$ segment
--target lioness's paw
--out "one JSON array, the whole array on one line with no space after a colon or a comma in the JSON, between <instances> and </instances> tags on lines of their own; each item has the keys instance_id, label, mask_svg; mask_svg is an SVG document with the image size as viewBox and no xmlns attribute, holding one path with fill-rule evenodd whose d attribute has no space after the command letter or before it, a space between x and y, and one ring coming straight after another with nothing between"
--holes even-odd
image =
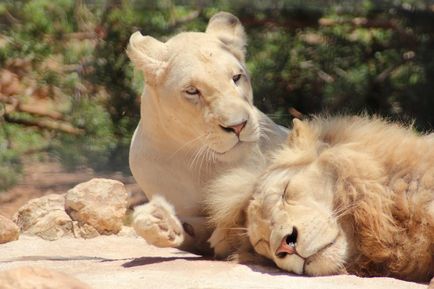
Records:
<instances>
[{"instance_id":1,"label":"lioness's paw","mask_svg":"<svg viewBox=\"0 0 434 289\"><path fill-rule=\"evenodd\" d=\"M139 206L134 209L133 220L132 224L137 234L146 240L150 244L160 247L177 247L181 245L184 239L182 226L175 214L173 207L169 204L161 197L154 197L149 203Z\"/></svg>"}]
</instances>

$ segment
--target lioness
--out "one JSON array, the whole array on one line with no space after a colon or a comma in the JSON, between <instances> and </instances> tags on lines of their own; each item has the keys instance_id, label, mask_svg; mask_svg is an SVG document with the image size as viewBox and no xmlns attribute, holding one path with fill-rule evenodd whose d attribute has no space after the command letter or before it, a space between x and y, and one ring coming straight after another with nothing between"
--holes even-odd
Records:
<instances>
[{"instance_id":1,"label":"lioness","mask_svg":"<svg viewBox=\"0 0 434 289\"><path fill-rule=\"evenodd\" d=\"M211 239L213 247L220 256L227 256L234 253L244 254L250 248L272 261L283 270L296 273L316 276L347 272L363 276L390 276L413 281L426 281L433 277L434 269L434 150L432 137L418 135L411 129L376 118L358 117L330 117L304 122L296 120L287 145L275 153L271 165L261 173L244 169L235 170L217 179L213 185L207 200L212 222L216 227Z\"/></svg>"},{"instance_id":2,"label":"lioness","mask_svg":"<svg viewBox=\"0 0 434 289\"><path fill-rule=\"evenodd\" d=\"M263 154L286 140L287 130L276 125L253 105L252 89L244 61L246 39L244 30L238 18L229 13L221 12L211 18L205 33L195 32L180 33L164 43L149 36L142 36L138 31L131 36L127 53L136 68L144 72L145 84L141 101L141 119L132 139L129 159L131 170L136 181L151 201L146 205L136 208L133 223L137 233L153 244L159 246L178 246L182 244L182 248L192 252L206 253L209 234L205 226L206 220L201 204L203 200L203 187L217 174L223 170L239 166L260 166L263 162ZM174 210L163 198L152 198L157 194L163 196L174 206ZM175 210L183 225L175 218Z\"/></svg>"}]
</instances>

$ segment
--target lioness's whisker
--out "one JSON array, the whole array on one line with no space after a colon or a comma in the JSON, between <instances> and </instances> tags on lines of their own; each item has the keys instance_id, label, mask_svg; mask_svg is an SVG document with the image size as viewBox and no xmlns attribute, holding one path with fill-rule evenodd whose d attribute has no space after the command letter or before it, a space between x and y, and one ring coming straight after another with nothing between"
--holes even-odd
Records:
<instances>
[{"instance_id":1,"label":"lioness's whisker","mask_svg":"<svg viewBox=\"0 0 434 289\"><path fill-rule=\"evenodd\" d=\"M210 148L208 146L205 151L204 155L202 159L203 162L204 160L205 166L205 170L208 172L210 168L210 164L211 158L210 153L212 152ZM201 168L202 166L202 161L201 163Z\"/></svg>"},{"instance_id":2,"label":"lioness's whisker","mask_svg":"<svg viewBox=\"0 0 434 289\"><path fill-rule=\"evenodd\" d=\"M168 159L169 160L170 160L179 152L190 145L191 145L195 142L201 140L201 138L205 137L205 135L201 135L197 137L192 140L187 142L175 151Z\"/></svg>"},{"instance_id":3,"label":"lioness's whisker","mask_svg":"<svg viewBox=\"0 0 434 289\"><path fill-rule=\"evenodd\" d=\"M202 169L203 163L206 157L206 154L208 150L209 149L205 146L200 156L199 169L199 173L203 172L202 171ZM205 162L206 164L206 161Z\"/></svg>"},{"instance_id":4,"label":"lioness's whisker","mask_svg":"<svg viewBox=\"0 0 434 289\"><path fill-rule=\"evenodd\" d=\"M219 228L219 229L226 230L234 230L247 231L248 229L244 227L227 227L229 228L222 227L224 228L220 227Z\"/></svg>"},{"instance_id":5,"label":"lioness's whisker","mask_svg":"<svg viewBox=\"0 0 434 289\"><path fill-rule=\"evenodd\" d=\"M194 155L193 159L190 165L190 168L192 168L196 165L195 164L199 159L203 153L207 148L207 146L206 145L202 145L196 152Z\"/></svg>"}]
</instances>

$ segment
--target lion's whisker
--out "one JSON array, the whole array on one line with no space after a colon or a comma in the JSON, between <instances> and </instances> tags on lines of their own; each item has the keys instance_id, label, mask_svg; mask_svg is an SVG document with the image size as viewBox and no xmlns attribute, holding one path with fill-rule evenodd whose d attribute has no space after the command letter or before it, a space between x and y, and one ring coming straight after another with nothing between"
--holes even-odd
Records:
<instances>
[{"instance_id":1,"label":"lion's whisker","mask_svg":"<svg viewBox=\"0 0 434 289\"><path fill-rule=\"evenodd\" d=\"M331 217L333 217L337 219L339 219L344 216L346 215L352 210L357 207L357 204L352 204L348 205L344 205L336 207Z\"/></svg>"}]
</instances>

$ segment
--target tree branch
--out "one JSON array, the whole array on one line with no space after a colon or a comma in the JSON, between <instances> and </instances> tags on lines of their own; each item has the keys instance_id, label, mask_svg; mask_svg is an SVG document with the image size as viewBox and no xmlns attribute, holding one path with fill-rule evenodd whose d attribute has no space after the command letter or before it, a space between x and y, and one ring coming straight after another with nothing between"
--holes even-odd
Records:
<instances>
[{"instance_id":1,"label":"tree branch","mask_svg":"<svg viewBox=\"0 0 434 289\"><path fill-rule=\"evenodd\" d=\"M27 113L38 116L52 118L50 119L57 120L64 120L64 115L59 112L54 111L50 111L36 107L27 104L23 104L18 100L15 98L5 97L0 95L0 102L6 104L6 108L5 113L7 114L16 111Z\"/></svg>"},{"instance_id":2,"label":"tree branch","mask_svg":"<svg viewBox=\"0 0 434 289\"><path fill-rule=\"evenodd\" d=\"M374 19L369 19L362 17L358 17L351 19L341 19L319 18L318 22L320 26L333 26L337 25L348 24L352 25L356 27L373 28L377 28L390 29L398 31L402 30L396 22L392 20Z\"/></svg>"},{"instance_id":3,"label":"tree branch","mask_svg":"<svg viewBox=\"0 0 434 289\"><path fill-rule=\"evenodd\" d=\"M191 12L187 15L181 18L177 19L170 24L170 29L173 29L179 26L192 21L196 19L200 16L202 11L200 10L196 10L198 11L193 11Z\"/></svg>"},{"instance_id":4,"label":"tree branch","mask_svg":"<svg viewBox=\"0 0 434 289\"><path fill-rule=\"evenodd\" d=\"M4 119L6 122L13 123L25 126L34 127L44 129L53 130L75 135L79 135L84 133L84 130L73 127L71 124L62 122L57 122L44 119L40 120L30 120L14 117L9 114L5 114Z\"/></svg>"}]
</instances>

